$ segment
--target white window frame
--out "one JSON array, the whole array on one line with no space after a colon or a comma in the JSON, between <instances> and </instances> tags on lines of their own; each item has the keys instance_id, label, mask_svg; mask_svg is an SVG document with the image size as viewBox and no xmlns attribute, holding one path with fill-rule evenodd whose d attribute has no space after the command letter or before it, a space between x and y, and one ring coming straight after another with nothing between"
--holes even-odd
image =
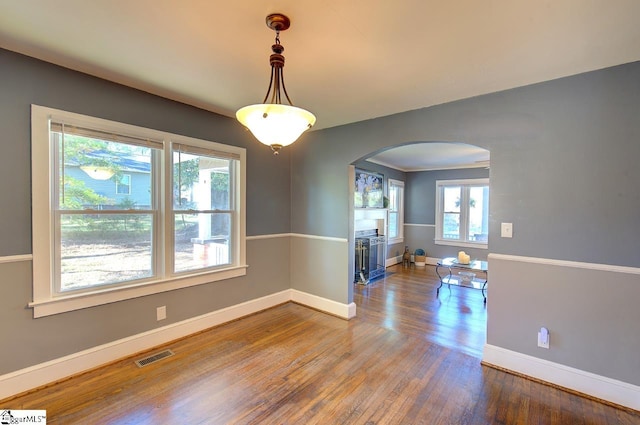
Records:
<instances>
[{"instance_id":1,"label":"white window frame","mask_svg":"<svg viewBox=\"0 0 640 425\"><path fill-rule=\"evenodd\" d=\"M468 196L468 188L478 186L489 186L489 178L481 179L438 180L436 180L436 209L435 213L436 219L436 234L434 242L437 245L444 245L484 249L488 249L488 242L482 242L470 241L467 234L468 230L468 211L469 207ZM444 188L450 186L462 186L462 190L460 206L460 224L461 240L443 239L442 234L443 228Z\"/></svg>"},{"instance_id":2,"label":"white window frame","mask_svg":"<svg viewBox=\"0 0 640 425\"><path fill-rule=\"evenodd\" d=\"M36 105L32 105L32 233L33 255L33 301L28 305L34 309L34 317L41 317L187 287L209 283L246 275L246 149L97 118ZM50 121L71 123L75 125L102 131L124 134L143 139L161 140L164 147L162 156L166 159L159 173L161 182L158 192L162 198L159 216L157 235L161 239L157 245L159 252L156 257L158 265L157 276L151 280L115 286L97 286L89 291L67 294L56 293L54 286L54 272L53 245L56 229L54 224L52 198L54 191L55 152L51 149ZM223 268L197 270L193 273L176 275L170 272L173 252L172 218L171 150L174 143L196 146L211 151L227 153L237 158L239 167L235 167L237 207L234 218L236 224L231 232L234 240L233 264Z\"/></svg>"},{"instance_id":3,"label":"white window frame","mask_svg":"<svg viewBox=\"0 0 640 425\"><path fill-rule=\"evenodd\" d=\"M118 190L120 186L124 186L120 183L119 179L116 178L116 185L115 194L118 195L131 195L132 189L132 175L130 174L122 174L122 176L127 176L128 178L129 183L130 184L126 185L128 188L128 192L126 193L120 193Z\"/></svg>"},{"instance_id":4,"label":"white window frame","mask_svg":"<svg viewBox=\"0 0 640 425\"><path fill-rule=\"evenodd\" d=\"M404 187L404 182L402 181L392 179L388 179L388 194L389 196L388 223L390 223L390 217L392 213L396 213L398 217L397 222L396 237L388 239L388 245L402 243L404 242L404 194L405 192ZM399 200L397 207L391 204L391 199L390 192L395 187L400 191L398 196Z\"/></svg>"}]
</instances>

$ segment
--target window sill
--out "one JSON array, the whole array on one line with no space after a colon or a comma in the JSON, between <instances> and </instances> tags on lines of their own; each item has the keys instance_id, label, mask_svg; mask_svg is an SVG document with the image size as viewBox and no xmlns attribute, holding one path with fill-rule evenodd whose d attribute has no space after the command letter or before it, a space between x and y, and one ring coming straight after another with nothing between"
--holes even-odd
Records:
<instances>
[{"instance_id":1,"label":"window sill","mask_svg":"<svg viewBox=\"0 0 640 425\"><path fill-rule=\"evenodd\" d=\"M488 249L488 244L486 243L467 242L461 241L451 240L435 239L434 242L436 245L440 245L455 246L467 248Z\"/></svg>"},{"instance_id":2,"label":"window sill","mask_svg":"<svg viewBox=\"0 0 640 425\"><path fill-rule=\"evenodd\" d=\"M389 239L388 238L387 245L391 245L403 243L404 242L404 238L402 236L401 238L397 238Z\"/></svg>"},{"instance_id":3,"label":"window sill","mask_svg":"<svg viewBox=\"0 0 640 425\"><path fill-rule=\"evenodd\" d=\"M184 277L176 277L164 280L129 286L120 286L87 293L67 295L34 301L28 304L34 311L34 318L44 317L52 315L96 306L154 294L218 281L229 279L246 275L247 265L242 265L212 272Z\"/></svg>"}]
</instances>

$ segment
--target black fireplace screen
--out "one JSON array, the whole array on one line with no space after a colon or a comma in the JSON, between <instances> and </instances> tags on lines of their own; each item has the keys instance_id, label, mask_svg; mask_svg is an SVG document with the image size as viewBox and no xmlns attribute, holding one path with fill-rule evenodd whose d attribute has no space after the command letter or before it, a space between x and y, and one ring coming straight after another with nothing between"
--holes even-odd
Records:
<instances>
[{"instance_id":1,"label":"black fireplace screen","mask_svg":"<svg viewBox=\"0 0 640 425\"><path fill-rule=\"evenodd\" d=\"M384 235L378 235L376 230L370 231L360 231L356 232L355 247L355 269L354 282L365 284L372 280L384 275L385 271L384 244L386 243L386 239Z\"/></svg>"}]
</instances>

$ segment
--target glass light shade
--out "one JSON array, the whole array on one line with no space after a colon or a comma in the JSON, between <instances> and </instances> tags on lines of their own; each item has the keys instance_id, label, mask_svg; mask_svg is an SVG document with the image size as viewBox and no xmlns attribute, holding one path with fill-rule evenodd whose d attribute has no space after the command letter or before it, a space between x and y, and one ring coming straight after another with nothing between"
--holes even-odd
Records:
<instances>
[{"instance_id":1,"label":"glass light shade","mask_svg":"<svg viewBox=\"0 0 640 425\"><path fill-rule=\"evenodd\" d=\"M269 146L276 145L287 146L295 142L303 132L310 128L315 124L316 120L315 116L310 112L300 108L288 105L280 104L255 104L241 108L236 112L236 116L239 122L249 129L256 138L262 143Z\"/></svg>"},{"instance_id":2,"label":"glass light shade","mask_svg":"<svg viewBox=\"0 0 640 425\"><path fill-rule=\"evenodd\" d=\"M93 166L89 165L87 166L82 166L79 168L83 171L93 179L98 180L107 180L111 178L115 174L113 170L110 168L102 166Z\"/></svg>"}]
</instances>

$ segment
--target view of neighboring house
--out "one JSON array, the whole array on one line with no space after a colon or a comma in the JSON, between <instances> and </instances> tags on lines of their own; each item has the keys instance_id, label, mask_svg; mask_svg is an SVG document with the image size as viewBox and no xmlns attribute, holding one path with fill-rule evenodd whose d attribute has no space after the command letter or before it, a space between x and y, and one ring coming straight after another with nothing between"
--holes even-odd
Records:
<instances>
[{"instance_id":1,"label":"view of neighboring house","mask_svg":"<svg viewBox=\"0 0 640 425\"><path fill-rule=\"evenodd\" d=\"M92 151L85 155L82 162L69 158L65 160L64 177L74 179L84 185L88 190L92 191L101 198L97 204L85 206L97 209L111 209L115 204L143 209L148 209L151 203L149 189L151 182L151 168L148 157L132 155L114 155L106 151ZM111 164L105 166L95 164Z\"/></svg>"}]
</instances>

